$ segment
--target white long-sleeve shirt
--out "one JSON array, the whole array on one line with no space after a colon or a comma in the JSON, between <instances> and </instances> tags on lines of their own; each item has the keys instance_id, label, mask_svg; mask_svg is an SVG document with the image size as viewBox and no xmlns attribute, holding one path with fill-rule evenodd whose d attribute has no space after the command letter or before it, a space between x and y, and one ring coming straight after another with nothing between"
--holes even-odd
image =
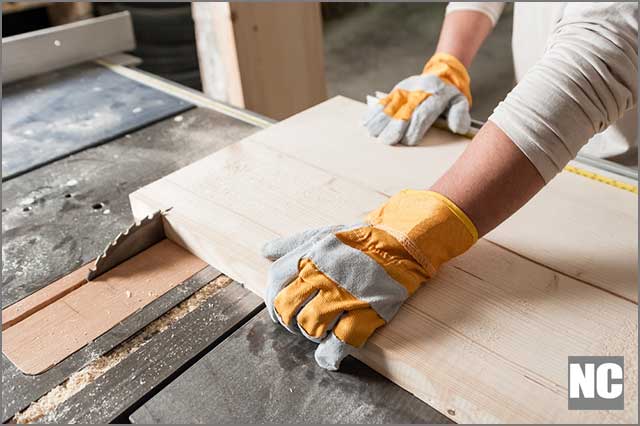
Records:
<instances>
[{"instance_id":1,"label":"white long-sleeve shirt","mask_svg":"<svg viewBox=\"0 0 640 426\"><path fill-rule=\"evenodd\" d=\"M497 107L489 119L505 132L530 160L547 182L583 149L586 153L604 158L636 153L638 133L637 107L638 55L638 6L637 2L621 3L531 3L517 2L514 9L513 52L515 71L518 84ZM475 10L486 14L495 25L504 7L503 3L457 3L449 3L447 13L457 10Z\"/></svg>"}]
</instances>

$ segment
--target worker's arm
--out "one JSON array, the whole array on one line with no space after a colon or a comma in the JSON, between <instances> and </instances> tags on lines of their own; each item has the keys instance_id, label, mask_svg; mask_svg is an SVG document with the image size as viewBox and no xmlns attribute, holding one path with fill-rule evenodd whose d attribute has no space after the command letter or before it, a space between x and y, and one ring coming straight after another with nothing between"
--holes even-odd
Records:
<instances>
[{"instance_id":1,"label":"worker's arm","mask_svg":"<svg viewBox=\"0 0 640 426\"><path fill-rule=\"evenodd\" d=\"M423 68L422 74L409 77L399 82L389 94L378 99L372 97L368 98L368 111L364 123L370 134L386 144L402 143L408 145L414 145L420 142L426 132L440 115L446 115L449 128L455 133L466 134L469 130L471 121L469 111L472 100L469 75L467 70L481 45L490 32L503 8L503 3L450 3L443 24L436 52Z\"/></svg>"},{"instance_id":2,"label":"worker's arm","mask_svg":"<svg viewBox=\"0 0 640 426\"><path fill-rule=\"evenodd\" d=\"M527 202L544 186L545 182L538 171L522 152L496 125L489 121L481 129L464 152L451 167L430 189L443 195L451 200L466 213L475 225L480 238L509 217Z\"/></svg>"},{"instance_id":3,"label":"worker's arm","mask_svg":"<svg viewBox=\"0 0 640 426\"><path fill-rule=\"evenodd\" d=\"M583 145L595 134L601 132L637 105L638 87L638 2L616 2L612 3L568 3L561 18L547 44L545 54L526 74L522 80L497 107L489 119L506 134L531 161L546 181L552 179L578 152Z\"/></svg>"},{"instance_id":4,"label":"worker's arm","mask_svg":"<svg viewBox=\"0 0 640 426\"><path fill-rule=\"evenodd\" d=\"M322 228L270 242L264 248L264 254L277 261L270 268L266 304L273 320L320 343L316 351L316 361L325 368L336 369L343 358L355 348L362 346L375 330L391 320L404 301L435 273L442 264L469 249L478 239L512 214L525 203L572 158L594 133L602 130L637 104L637 3L569 6L542 59L497 109L453 166L428 190L402 190L373 212L360 224Z\"/></svg>"},{"instance_id":5,"label":"worker's arm","mask_svg":"<svg viewBox=\"0 0 640 426\"><path fill-rule=\"evenodd\" d=\"M448 53L457 58L465 67L469 68L477 52L495 25L504 5L503 3L475 3L454 2L448 5L445 17L442 26L438 43L436 49L436 53Z\"/></svg>"},{"instance_id":6,"label":"worker's arm","mask_svg":"<svg viewBox=\"0 0 640 426\"><path fill-rule=\"evenodd\" d=\"M482 236L506 219L523 205L574 157L578 151L594 134L603 130L637 104L638 3L606 4L569 4L550 41L543 57L498 107L468 148L447 173L439 179L431 189L448 197L470 216Z\"/></svg>"}]
</instances>

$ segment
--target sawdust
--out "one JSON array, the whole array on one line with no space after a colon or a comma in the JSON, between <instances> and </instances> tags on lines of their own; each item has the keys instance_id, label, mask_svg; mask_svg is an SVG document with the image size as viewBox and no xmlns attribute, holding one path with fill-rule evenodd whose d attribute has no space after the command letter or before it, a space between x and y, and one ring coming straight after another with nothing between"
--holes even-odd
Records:
<instances>
[{"instance_id":1,"label":"sawdust","mask_svg":"<svg viewBox=\"0 0 640 426\"><path fill-rule=\"evenodd\" d=\"M159 318L149 324L135 335L103 355L99 357L80 370L70 375L68 379L31 404L24 410L16 414L13 419L17 423L31 423L41 420L46 417L46 423L55 422L55 411L60 405L79 392L122 361L145 345L154 336L165 331L175 323L200 306L204 302L220 290L230 284L232 280L225 276L220 276L200 289L187 299L176 306Z\"/></svg>"}]
</instances>

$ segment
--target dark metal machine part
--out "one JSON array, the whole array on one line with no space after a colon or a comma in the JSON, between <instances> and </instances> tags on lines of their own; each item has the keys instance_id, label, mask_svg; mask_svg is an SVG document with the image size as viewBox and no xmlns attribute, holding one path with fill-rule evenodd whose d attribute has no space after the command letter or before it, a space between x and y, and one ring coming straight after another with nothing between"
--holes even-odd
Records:
<instances>
[{"instance_id":1,"label":"dark metal machine part","mask_svg":"<svg viewBox=\"0 0 640 426\"><path fill-rule=\"evenodd\" d=\"M100 144L166 117L182 112L193 107L191 103L122 76L105 67L92 63L81 64L13 83L3 87L2 112L2 181L6 180L78 151Z\"/></svg>"},{"instance_id":2,"label":"dark metal machine part","mask_svg":"<svg viewBox=\"0 0 640 426\"><path fill-rule=\"evenodd\" d=\"M312 358L313 345L298 337L284 333L265 319L261 301L238 284L232 283L165 331L154 336L141 348L57 408L51 416L59 422L118 422L137 421L170 422L176 413L192 412L184 421L260 421L262 412L269 421L289 422L299 417L303 410L289 406L291 402L320 401L328 395L346 397L344 405L309 404L303 409L307 416L320 422L334 422L338 418L355 422L385 421L400 422L444 422L448 420L424 403L354 359L346 360L346 371L332 375L318 368ZM168 118L131 134L51 163L3 183L2 196L3 269L2 295L3 307L9 305L96 257L113 237L132 223L128 193L260 129L236 119L204 108L197 108L182 114L181 119ZM208 267L183 290L171 292L42 375L24 376L3 355L3 423L93 359L93 350L100 352L123 340L215 277L215 271ZM289 383L296 394L265 398L265 380L271 385ZM202 375L196 391L184 392L185 378ZM177 411L159 410L158 401L172 401ZM240 410L243 401L251 403L244 408L256 411L252 416ZM242 392L235 397L221 394L225 389ZM287 351L274 351L277 345L289 346ZM286 387L278 391L291 393Z\"/></svg>"},{"instance_id":3,"label":"dark metal machine part","mask_svg":"<svg viewBox=\"0 0 640 426\"><path fill-rule=\"evenodd\" d=\"M117 234L130 226L133 220L128 199L129 193L159 178L256 131L254 127L226 116L203 109L194 109L181 115L181 120L177 121L172 117L126 136L94 148L88 149L5 182L2 186L2 225L3 249L2 298L4 308L97 257ZM3 422L44 394L86 363L97 353L101 353L123 340L189 294L172 291L154 303L53 368L38 376L28 376L21 373L3 356L2 362L3 402ZM194 291L209 281L198 280L186 287Z\"/></svg>"}]
</instances>

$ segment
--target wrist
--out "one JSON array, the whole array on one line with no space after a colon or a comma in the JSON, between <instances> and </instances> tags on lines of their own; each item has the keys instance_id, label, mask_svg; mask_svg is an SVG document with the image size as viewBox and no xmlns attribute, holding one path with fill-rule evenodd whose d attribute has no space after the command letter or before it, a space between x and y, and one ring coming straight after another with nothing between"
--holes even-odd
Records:
<instances>
[{"instance_id":1,"label":"wrist","mask_svg":"<svg viewBox=\"0 0 640 426\"><path fill-rule=\"evenodd\" d=\"M441 52L436 52L425 65L422 74L432 74L437 76L446 83L455 86L466 98L471 106L472 100L470 86L470 77L464 64L455 56L449 53Z\"/></svg>"},{"instance_id":2,"label":"wrist","mask_svg":"<svg viewBox=\"0 0 640 426\"><path fill-rule=\"evenodd\" d=\"M450 200L441 194L431 191L405 190L394 196L385 204L367 216L369 224L386 232L395 238L413 258L425 268L429 275L433 275L442 263L461 254L470 248L478 240L478 231L467 215Z\"/></svg>"}]
</instances>

